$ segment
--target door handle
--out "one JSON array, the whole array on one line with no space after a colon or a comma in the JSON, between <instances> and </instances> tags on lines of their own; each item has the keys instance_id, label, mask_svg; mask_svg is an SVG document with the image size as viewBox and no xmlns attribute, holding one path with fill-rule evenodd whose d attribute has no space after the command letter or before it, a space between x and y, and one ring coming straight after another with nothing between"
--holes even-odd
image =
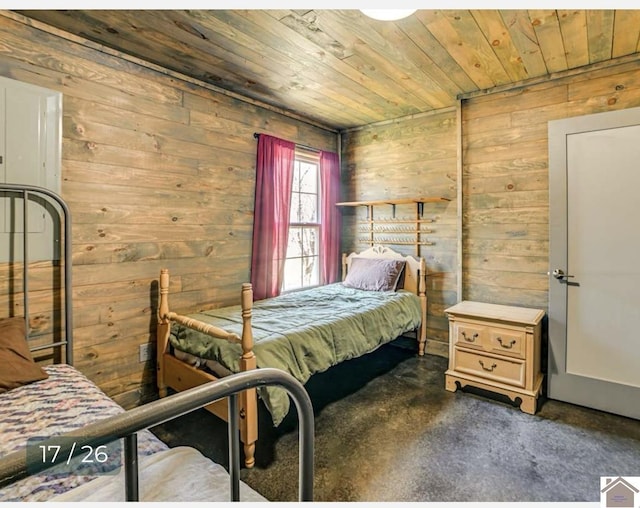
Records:
<instances>
[{"instance_id":1,"label":"door handle","mask_svg":"<svg viewBox=\"0 0 640 508\"><path fill-rule=\"evenodd\" d=\"M565 279L575 277L572 275L568 275L564 273L562 269L554 269L552 273L553 277L559 280L563 280Z\"/></svg>"},{"instance_id":2,"label":"door handle","mask_svg":"<svg viewBox=\"0 0 640 508\"><path fill-rule=\"evenodd\" d=\"M556 279L560 282L571 286L577 286L581 285L577 282L573 282L568 280L569 278L573 278L575 276L565 274L562 269L556 269L550 274Z\"/></svg>"}]
</instances>

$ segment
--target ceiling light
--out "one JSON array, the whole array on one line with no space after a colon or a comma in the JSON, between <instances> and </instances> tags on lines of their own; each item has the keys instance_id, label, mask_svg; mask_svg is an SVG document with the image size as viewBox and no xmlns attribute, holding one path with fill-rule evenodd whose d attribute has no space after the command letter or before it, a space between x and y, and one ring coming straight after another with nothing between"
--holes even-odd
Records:
<instances>
[{"instance_id":1,"label":"ceiling light","mask_svg":"<svg viewBox=\"0 0 640 508\"><path fill-rule=\"evenodd\" d=\"M401 9L397 10L391 9L374 9L372 10L361 10L362 13L369 17L373 19L385 21L392 21L402 19L407 17L413 14L417 9Z\"/></svg>"}]
</instances>

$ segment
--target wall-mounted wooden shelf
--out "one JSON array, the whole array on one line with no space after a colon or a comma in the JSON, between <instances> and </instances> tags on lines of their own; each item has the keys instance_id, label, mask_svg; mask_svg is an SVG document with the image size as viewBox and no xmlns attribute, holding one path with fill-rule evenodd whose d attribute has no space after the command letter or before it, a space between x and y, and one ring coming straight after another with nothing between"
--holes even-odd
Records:
<instances>
[{"instance_id":1,"label":"wall-mounted wooden shelf","mask_svg":"<svg viewBox=\"0 0 640 508\"><path fill-rule=\"evenodd\" d=\"M341 202L335 204L338 206L362 206L391 205L422 203L426 203L450 201L450 198L442 197L421 197L417 198L403 198L397 199L375 200L356 201L348 202Z\"/></svg>"},{"instance_id":2,"label":"wall-mounted wooden shelf","mask_svg":"<svg viewBox=\"0 0 640 508\"><path fill-rule=\"evenodd\" d=\"M420 247L434 244L423 238L424 234L434 231L422 229L422 224L433 223L435 219L423 218L424 203L449 202L450 198L436 196L438 197L424 197L340 202L335 206L346 207L358 207L363 206L367 208L366 220L359 220L358 224L367 225L366 232L369 236L358 240L370 246L375 244L394 245L414 245L416 256L420 256ZM416 205L415 218L404 217L396 219L396 205ZM385 205L392 205L392 218L387 217L379 219L374 219L374 207ZM389 225L414 224L414 228L399 227L389 229ZM382 224L387 227L375 227Z\"/></svg>"}]
</instances>

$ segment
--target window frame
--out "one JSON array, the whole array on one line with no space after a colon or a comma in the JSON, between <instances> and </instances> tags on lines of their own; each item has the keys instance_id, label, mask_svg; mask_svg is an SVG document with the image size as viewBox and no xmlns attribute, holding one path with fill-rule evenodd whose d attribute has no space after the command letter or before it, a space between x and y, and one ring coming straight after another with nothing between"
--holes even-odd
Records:
<instances>
[{"instance_id":1,"label":"window frame","mask_svg":"<svg viewBox=\"0 0 640 508\"><path fill-rule=\"evenodd\" d=\"M316 242L314 253L310 255L304 253L303 248L301 248L301 255L289 255L289 245L285 255L283 281L282 279L281 293L297 291L319 286L320 284L320 262L321 250L320 245L321 237L320 233L322 224L321 219L322 218L321 209L322 202L321 197L320 156L319 152L299 147L296 147L295 153L294 180L297 166L301 163L306 163L316 165L316 193L302 192L300 188L296 189L292 186L291 193L291 205L293 206L293 195L314 195L316 199L316 222L292 222L290 212L288 228L289 238L290 240L292 228L299 228L303 236L305 230L315 230ZM300 272L300 278L301 286L287 287L287 282L286 269L288 260L298 259L302 260L310 258L315 258L315 273L314 280L309 284L305 284L304 274ZM303 261L301 264L301 272L304 267Z\"/></svg>"}]
</instances>

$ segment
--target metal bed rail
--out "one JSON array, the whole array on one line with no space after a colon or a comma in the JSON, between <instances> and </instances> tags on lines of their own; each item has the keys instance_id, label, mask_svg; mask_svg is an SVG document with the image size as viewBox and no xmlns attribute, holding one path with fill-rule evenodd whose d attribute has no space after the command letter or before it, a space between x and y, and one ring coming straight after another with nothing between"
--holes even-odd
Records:
<instances>
[{"instance_id":1,"label":"metal bed rail","mask_svg":"<svg viewBox=\"0 0 640 508\"><path fill-rule=\"evenodd\" d=\"M65 201L56 193L46 188L29 185L0 183L0 193L21 195L23 200L23 281L24 313L27 326L27 336L28 334L29 300L28 296L29 290L29 272L28 205L31 195L48 198L59 205L61 213L60 224L64 224L64 243L63 247L64 283L65 339L33 348L32 351L53 348L59 348L65 345L65 359L67 364L73 365L73 346L72 287L72 263L71 216L69 208Z\"/></svg>"},{"instance_id":2,"label":"metal bed rail","mask_svg":"<svg viewBox=\"0 0 640 508\"><path fill-rule=\"evenodd\" d=\"M39 446L46 446L50 443L60 447L57 459L43 462L30 463L24 450L12 453L0 459L0 488L17 480L44 470L80 454L83 446L94 447L107 444L118 439L124 439L124 465L126 497L127 501L139 501L137 447L137 432L165 422L193 411L222 398L229 397L229 407L237 407L237 393L252 388L268 385L276 385L285 389L291 396L297 409L299 422L299 501L313 501L314 449L314 419L312 405L308 394L302 384L287 372L273 368L262 368L230 375L213 382L204 384L104 419L50 440L38 442ZM230 411L228 431L230 492L231 501L239 501L240 464L239 423L238 411Z\"/></svg>"}]
</instances>

